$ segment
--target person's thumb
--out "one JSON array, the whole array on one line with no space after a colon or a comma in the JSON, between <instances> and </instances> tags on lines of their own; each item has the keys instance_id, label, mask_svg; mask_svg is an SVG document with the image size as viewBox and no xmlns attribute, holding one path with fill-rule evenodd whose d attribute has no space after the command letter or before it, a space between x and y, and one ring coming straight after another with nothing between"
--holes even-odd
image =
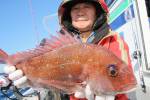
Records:
<instances>
[{"instance_id":1,"label":"person's thumb","mask_svg":"<svg viewBox=\"0 0 150 100\"><path fill-rule=\"evenodd\" d=\"M76 92L75 92L74 96L77 98L85 98L85 94L84 91L80 92L82 91L78 91Z\"/></svg>"},{"instance_id":2,"label":"person's thumb","mask_svg":"<svg viewBox=\"0 0 150 100\"><path fill-rule=\"evenodd\" d=\"M94 94L90 87L91 86L87 84L85 90L85 95L88 100L94 100Z\"/></svg>"}]
</instances>

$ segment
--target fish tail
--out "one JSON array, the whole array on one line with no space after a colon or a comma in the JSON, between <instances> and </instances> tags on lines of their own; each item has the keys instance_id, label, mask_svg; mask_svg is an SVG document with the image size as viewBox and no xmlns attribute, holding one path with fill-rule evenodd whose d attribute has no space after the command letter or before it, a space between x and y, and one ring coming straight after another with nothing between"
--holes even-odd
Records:
<instances>
[{"instance_id":1,"label":"fish tail","mask_svg":"<svg viewBox=\"0 0 150 100\"><path fill-rule=\"evenodd\" d=\"M1 49L0 50L0 64L6 64L8 60L8 54Z\"/></svg>"}]
</instances>

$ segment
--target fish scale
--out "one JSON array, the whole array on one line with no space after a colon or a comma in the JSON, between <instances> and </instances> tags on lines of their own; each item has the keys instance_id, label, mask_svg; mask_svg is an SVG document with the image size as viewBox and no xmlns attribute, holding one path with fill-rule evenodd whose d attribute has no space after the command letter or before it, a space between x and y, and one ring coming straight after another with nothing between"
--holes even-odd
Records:
<instances>
[{"instance_id":1,"label":"fish scale","mask_svg":"<svg viewBox=\"0 0 150 100\"><path fill-rule=\"evenodd\" d=\"M59 90L61 90L69 94L71 94L77 91L83 90L88 83L92 90L96 95L114 95L122 93L126 93L126 92L135 88L136 88L137 83L134 75L132 69L128 67L128 65L119 58L116 56L111 52L105 48L97 45L91 44L82 43L76 39L65 32L65 35L63 35L59 34L58 37L53 36L53 39L47 39L45 45L41 46L38 47L32 50L27 51L18 53L13 55L9 55L0 49L0 63L4 63L14 65L19 69L23 70L24 74L28 77L30 83L34 86L49 88L55 88ZM65 41L61 41L65 39L67 40Z\"/></svg>"}]
</instances>

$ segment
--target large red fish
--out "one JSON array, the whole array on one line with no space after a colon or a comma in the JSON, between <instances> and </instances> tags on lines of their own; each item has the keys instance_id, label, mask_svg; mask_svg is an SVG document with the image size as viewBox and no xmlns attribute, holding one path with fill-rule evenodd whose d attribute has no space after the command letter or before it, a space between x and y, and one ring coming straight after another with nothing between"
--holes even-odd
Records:
<instances>
[{"instance_id":1,"label":"large red fish","mask_svg":"<svg viewBox=\"0 0 150 100\"><path fill-rule=\"evenodd\" d=\"M48 88L54 88L62 90L69 94L79 91L85 88L86 84L89 84L93 92L98 95L104 94L105 95L109 94L113 95L121 93L124 93L131 90L135 88L137 83L131 68L128 67L126 63L125 63L116 56L114 54L103 47L92 44L87 44L81 43L77 40L68 34L66 32L66 35L61 35L60 33L58 37L53 37L53 39L47 39L47 41L44 46L40 46L33 50L17 53L13 55L7 55L4 51L0 50L0 61L1 63L5 63L16 66L19 69L23 70L24 74L28 77L29 81L32 85L37 86Z\"/></svg>"}]
</instances>

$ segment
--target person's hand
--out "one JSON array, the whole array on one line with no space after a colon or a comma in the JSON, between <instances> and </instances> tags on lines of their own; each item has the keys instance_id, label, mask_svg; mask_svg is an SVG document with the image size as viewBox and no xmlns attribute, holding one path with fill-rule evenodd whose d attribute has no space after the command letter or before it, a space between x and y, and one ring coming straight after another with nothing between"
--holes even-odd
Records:
<instances>
[{"instance_id":1,"label":"person's hand","mask_svg":"<svg viewBox=\"0 0 150 100\"><path fill-rule=\"evenodd\" d=\"M8 74L8 78L12 81L14 86L21 87L28 85L27 84L27 77L25 76L23 76L23 74L22 70L17 69L15 68L17 67L8 65L4 67L4 73Z\"/></svg>"},{"instance_id":2,"label":"person's hand","mask_svg":"<svg viewBox=\"0 0 150 100\"><path fill-rule=\"evenodd\" d=\"M75 92L74 96L77 98L86 98L88 100L114 100L115 98L115 96L107 95L108 96L104 95L98 96L94 96L94 94L90 88L90 87L87 83L87 85L84 91L79 91Z\"/></svg>"}]
</instances>

